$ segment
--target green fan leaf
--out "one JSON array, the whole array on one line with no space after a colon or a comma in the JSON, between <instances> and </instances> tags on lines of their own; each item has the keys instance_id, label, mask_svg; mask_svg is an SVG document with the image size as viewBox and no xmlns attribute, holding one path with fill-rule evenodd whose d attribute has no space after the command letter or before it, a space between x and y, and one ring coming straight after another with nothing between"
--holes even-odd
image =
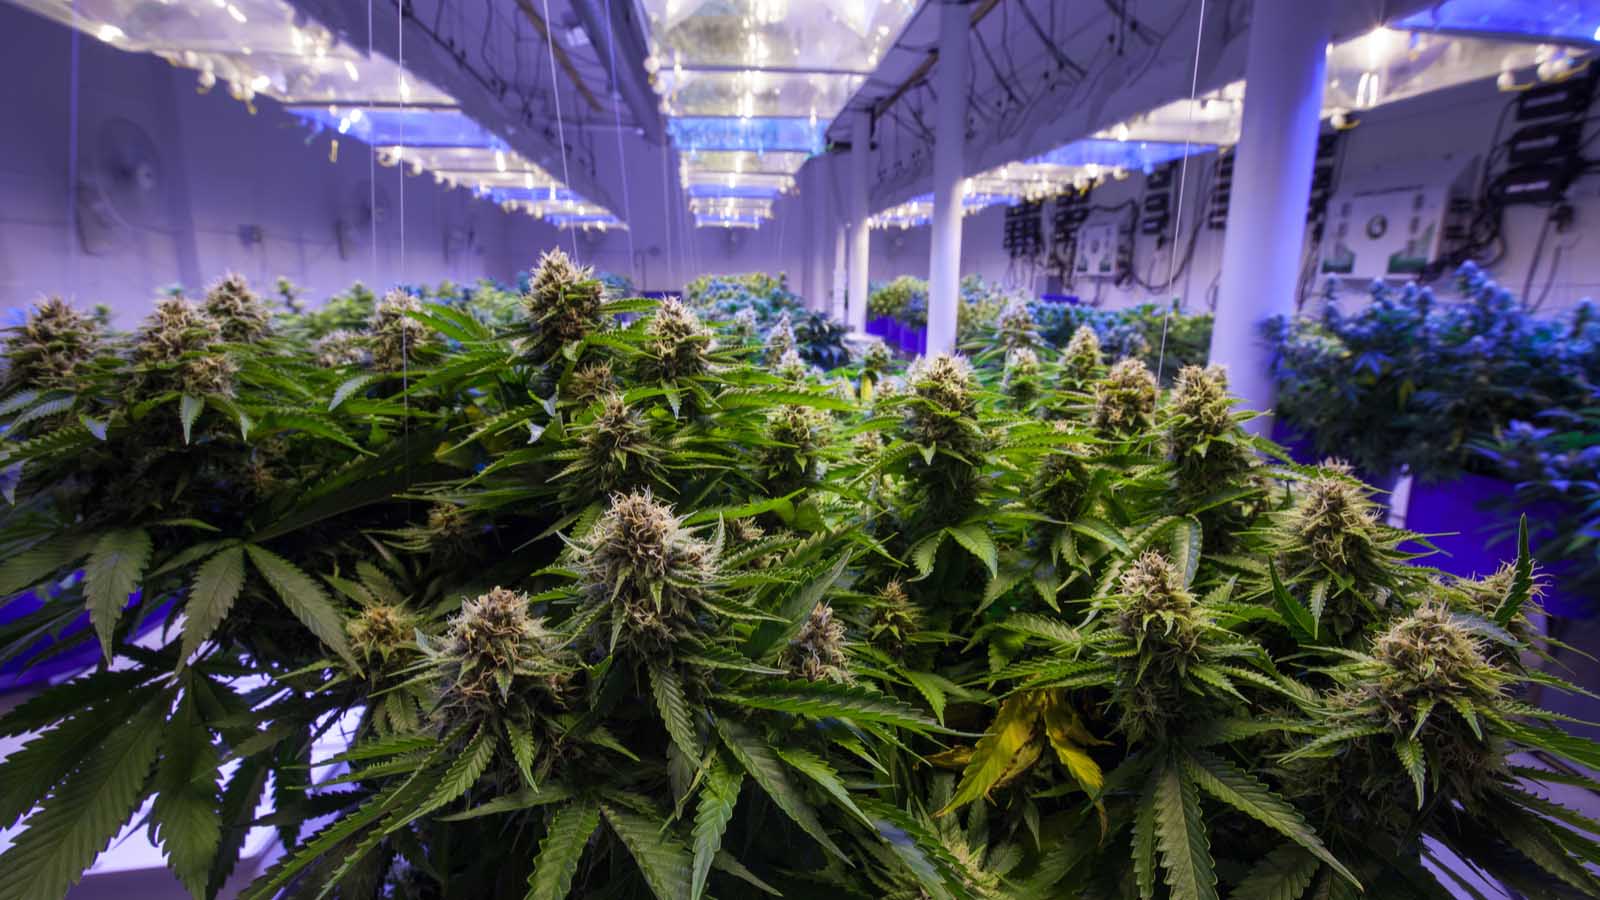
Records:
<instances>
[{"instance_id":1,"label":"green fan leaf","mask_svg":"<svg viewBox=\"0 0 1600 900\"><path fill-rule=\"evenodd\" d=\"M717 718L716 725L725 745L742 767L783 812L804 831L826 849L844 861L849 859L828 834L808 801L790 779L783 764L765 741L759 739L744 726L725 718Z\"/></svg>"},{"instance_id":2,"label":"green fan leaf","mask_svg":"<svg viewBox=\"0 0 1600 900\"><path fill-rule=\"evenodd\" d=\"M205 405L203 399L185 393L180 400L180 416L183 439L186 445L191 443L191 436L193 424L198 418Z\"/></svg>"},{"instance_id":3,"label":"green fan leaf","mask_svg":"<svg viewBox=\"0 0 1600 900\"><path fill-rule=\"evenodd\" d=\"M737 803L744 774L731 766L719 752L714 756L707 770L697 802L693 832L693 862L691 900L697 900L703 895L712 866Z\"/></svg>"},{"instance_id":4,"label":"green fan leaf","mask_svg":"<svg viewBox=\"0 0 1600 900\"><path fill-rule=\"evenodd\" d=\"M692 862L688 849L673 835L664 822L610 804L602 806L606 821L626 846L658 900L679 900L690 895Z\"/></svg>"},{"instance_id":5,"label":"green fan leaf","mask_svg":"<svg viewBox=\"0 0 1600 900\"><path fill-rule=\"evenodd\" d=\"M1156 809L1155 780L1148 781L1136 810L1132 838L1132 848L1135 876L1141 900L1151 900L1155 894L1155 813Z\"/></svg>"},{"instance_id":6,"label":"green fan leaf","mask_svg":"<svg viewBox=\"0 0 1600 900\"><path fill-rule=\"evenodd\" d=\"M648 666L652 693L658 710L671 738L681 753L689 760L699 760L701 754L698 735L691 708L678 675L667 663L653 662Z\"/></svg>"},{"instance_id":7,"label":"green fan leaf","mask_svg":"<svg viewBox=\"0 0 1600 900\"><path fill-rule=\"evenodd\" d=\"M997 575L999 562L998 549L984 524L978 523L969 523L963 525L951 527L946 530L953 539L986 566L991 578Z\"/></svg>"},{"instance_id":8,"label":"green fan leaf","mask_svg":"<svg viewBox=\"0 0 1600 900\"><path fill-rule=\"evenodd\" d=\"M1183 574L1183 584L1186 589L1192 585L1201 561L1202 539L1202 529L1200 523L1191 517L1184 517L1173 522L1171 541L1171 562L1175 570Z\"/></svg>"},{"instance_id":9,"label":"green fan leaf","mask_svg":"<svg viewBox=\"0 0 1600 900\"><path fill-rule=\"evenodd\" d=\"M1216 878L1195 786L1174 762L1169 762L1154 773L1154 813L1156 841L1172 900L1217 900Z\"/></svg>"},{"instance_id":10,"label":"green fan leaf","mask_svg":"<svg viewBox=\"0 0 1600 900\"><path fill-rule=\"evenodd\" d=\"M355 667L356 661L348 643L343 620L321 587L292 563L258 545L246 544L245 549L252 564L301 623L326 645Z\"/></svg>"},{"instance_id":11,"label":"green fan leaf","mask_svg":"<svg viewBox=\"0 0 1600 900\"><path fill-rule=\"evenodd\" d=\"M1294 844L1283 844L1262 857L1231 893L1229 900L1300 900L1310 886L1322 863L1317 858Z\"/></svg>"},{"instance_id":12,"label":"green fan leaf","mask_svg":"<svg viewBox=\"0 0 1600 900\"><path fill-rule=\"evenodd\" d=\"M242 590L245 574L244 549L239 546L230 546L217 553L200 566L186 605L180 661L187 660L223 620Z\"/></svg>"},{"instance_id":13,"label":"green fan leaf","mask_svg":"<svg viewBox=\"0 0 1600 900\"><path fill-rule=\"evenodd\" d=\"M551 818L544 838L541 843L529 877L526 900L561 900L568 896L583 851L590 837L599 826L600 812L598 805L588 800L579 800L559 807Z\"/></svg>"},{"instance_id":14,"label":"green fan leaf","mask_svg":"<svg viewBox=\"0 0 1600 900\"><path fill-rule=\"evenodd\" d=\"M105 658L112 659L112 644L116 627L131 596L139 587L139 583L152 552L151 537L142 529L122 529L104 533L96 540L85 567L85 593L89 612Z\"/></svg>"},{"instance_id":15,"label":"green fan leaf","mask_svg":"<svg viewBox=\"0 0 1600 900\"><path fill-rule=\"evenodd\" d=\"M1411 737L1397 738L1395 745L1395 752L1404 770L1412 780L1416 794L1417 808L1421 809L1424 803L1425 795L1426 765L1425 753L1420 742Z\"/></svg>"},{"instance_id":16,"label":"green fan leaf","mask_svg":"<svg viewBox=\"0 0 1600 900\"><path fill-rule=\"evenodd\" d=\"M1222 802L1253 818L1288 838L1336 871L1359 888L1359 880L1329 852L1310 826L1293 806L1272 792L1252 775L1221 756L1205 750L1193 750L1182 758L1183 769L1197 786Z\"/></svg>"},{"instance_id":17,"label":"green fan leaf","mask_svg":"<svg viewBox=\"0 0 1600 900\"><path fill-rule=\"evenodd\" d=\"M775 680L738 691L716 695L721 699L744 706L823 718L836 718L862 722L876 722L916 731L947 731L938 723L916 708L893 697L864 686L839 684L823 681Z\"/></svg>"},{"instance_id":18,"label":"green fan leaf","mask_svg":"<svg viewBox=\"0 0 1600 900\"><path fill-rule=\"evenodd\" d=\"M0 598L8 598L61 573L70 566L83 558L93 548L91 543L64 536L50 538L24 551L10 555L4 562L0 562Z\"/></svg>"},{"instance_id":19,"label":"green fan leaf","mask_svg":"<svg viewBox=\"0 0 1600 900\"><path fill-rule=\"evenodd\" d=\"M217 781L219 775L220 757L210 731L200 719L192 692L186 692L173 717L167 724L155 781L156 798L150 813L152 836L166 852L169 865L187 890L194 896L204 896L222 832Z\"/></svg>"},{"instance_id":20,"label":"green fan leaf","mask_svg":"<svg viewBox=\"0 0 1600 900\"><path fill-rule=\"evenodd\" d=\"M12 845L0 858L0 900L47 900L64 897L132 815L141 800L161 746L164 703L151 703L132 719L105 733L103 741L91 751L81 766L63 780L30 818Z\"/></svg>"},{"instance_id":21,"label":"green fan leaf","mask_svg":"<svg viewBox=\"0 0 1600 900\"><path fill-rule=\"evenodd\" d=\"M1533 585L1533 560L1530 552L1527 517L1524 513L1520 518L1518 532L1518 554L1514 566L1512 580L1506 596L1497 607L1493 616L1494 622L1501 627L1509 625L1517 616L1530 595Z\"/></svg>"}]
</instances>

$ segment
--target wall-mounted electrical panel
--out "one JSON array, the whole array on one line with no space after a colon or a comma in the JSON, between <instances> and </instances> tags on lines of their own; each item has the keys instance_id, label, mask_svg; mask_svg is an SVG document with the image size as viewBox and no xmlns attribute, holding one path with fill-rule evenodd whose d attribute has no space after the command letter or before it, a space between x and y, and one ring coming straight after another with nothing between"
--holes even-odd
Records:
<instances>
[{"instance_id":1,"label":"wall-mounted electrical panel","mask_svg":"<svg viewBox=\"0 0 1600 900\"><path fill-rule=\"evenodd\" d=\"M1415 276L1450 247L1447 235L1463 235L1472 209L1471 197L1478 169L1478 158L1465 162L1453 159L1423 161L1407 165L1386 165L1343 175L1338 190L1329 198L1326 226L1321 244L1318 272L1323 275L1364 280Z\"/></svg>"},{"instance_id":2,"label":"wall-mounted electrical panel","mask_svg":"<svg viewBox=\"0 0 1600 900\"><path fill-rule=\"evenodd\" d=\"M1074 275L1078 277L1104 278L1118 278L1130 268L1132 253L1132 228L1127 216L1102 213L1090 215L1078 230L1073 267Z\"/></svg>"}]
</instances>

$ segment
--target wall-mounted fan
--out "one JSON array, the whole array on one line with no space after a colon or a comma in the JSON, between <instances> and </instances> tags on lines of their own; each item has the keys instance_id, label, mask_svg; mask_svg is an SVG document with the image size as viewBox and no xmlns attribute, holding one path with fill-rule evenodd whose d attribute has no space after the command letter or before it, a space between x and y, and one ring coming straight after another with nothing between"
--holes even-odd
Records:
<instances>
[{"instance_id":1,"label":"wall-mounted fan","mask_svg":"<svg viewBox=\"0 0 1600 900\"><path fill-rule=\"evenodd\" d=\"M123 245L132 230L151 228L159 224L166 213L163 168L153 140L142 128L126 118L112 118L101 124L80 159L74 202L79 240L84 252L91 255L106 255Z\"/></svg>"},{"instance_id":2,"label":"wall-mounted fan","mask_svg":"<svg viewBox=\"0 0 1600 900\"><path fill-rule=\"evenodd\" d=\"M372 247L375 232L381 229L389 216L390 204L388 191L382 185L375 188L371 180L363 179L346 192L335 221L335 230L341 259L349 259L353 253Z\"/></svg>"}]
</instances>

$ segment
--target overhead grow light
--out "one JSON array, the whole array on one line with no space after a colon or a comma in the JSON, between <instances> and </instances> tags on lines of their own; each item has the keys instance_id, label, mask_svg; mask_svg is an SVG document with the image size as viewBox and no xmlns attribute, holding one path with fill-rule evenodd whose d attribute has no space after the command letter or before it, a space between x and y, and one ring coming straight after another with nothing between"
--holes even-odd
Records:
<instances>
[{"instance_id":1,"label":"overhead grow light","mask_svg":"<svg viewBox=\"0 0 1600 900\"><path fill-rule=\"evenodd\" d=\"M1416 30L1466 33L1484 36L1593 44L1600 43L1600 3L1595 0L1446 0L1395 22L1395 27Z\"/></svg>"}]
</instances>

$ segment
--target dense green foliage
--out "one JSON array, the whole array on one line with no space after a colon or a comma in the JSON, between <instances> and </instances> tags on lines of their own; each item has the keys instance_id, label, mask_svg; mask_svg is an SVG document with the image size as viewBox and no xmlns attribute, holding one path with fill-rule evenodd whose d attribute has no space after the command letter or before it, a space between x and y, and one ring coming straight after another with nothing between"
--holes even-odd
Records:
<instances>
[{"instance_id":1,"label":"dense green foliage","mask_svg":"<svg viewBox=\"0 0 1600 900\"><path fill-rule=\"evenodd\" d=\"M1314 440L1319 452L1342 454L1363 470L1378 476L1404 468L1425 479L1448 478L1473 465L1472 444L1499 438L1513 421L1533 421L1558 409L1578 410L1590 404L1600 373L1600 323L1587 303L1567 317L1541 317L1530 312L1470 263L1457 274L1464 300L1442 303L1428 287L1372 285L1371 302L1353 314L1341 314L1331 291L1321 321L1273 319L1266 329L1277 350L1278 412Z\"/></svg>"},{"instance_id":2,"label":"dense green foliage","mask_svg":"<svg viewBox=\"0 0 1600 900\"><path fill-rule=\"evenodd\" d=\"M1443 898L1448 893L1422 865L1435 840L1529 897L1592 897L1595 824L1541 797L1533 781L1597 786L1578 776L1523 767L1523 749L1600 766L1600 749L1551 727L1523 689L1562 683L1524 662L1539 582L1527 553L1485 580L1459 581L1412 563L1360 484L1339 468L1266 464L1217 372L1185 367L1166 393L1137 358L1106 368L1093 329L1079 329L1059 356L1008 310L973 357L923 358L902 373L874 352L846 380L824 383L797 361L794 329L775 321L763 347L738 320L711 327L684 304L614 298L586 271L552 251L519 297L516 322L394 292L359 327L313 341L302 318L269 315L241 283L194 303L167 299L136 334L114 334L60 303L44 305L7 340L0 460L13 504L0 522L0 596L39 586L48 602L0 635L3 661L87 611L107 667L41 694L0 719L0 735L39 733L0 765L0 825L26 824L0 862L0 900L60 897L149 797L148 824L180 880L199 897L222 888L269 784L286 853L245 896L532 897L1173 898ZM311 767L311 745L343 719L357 722L349 751ZM141 617L168 598L178 611L170 629L131 643Z\"/></svg>"}]
</instances>

